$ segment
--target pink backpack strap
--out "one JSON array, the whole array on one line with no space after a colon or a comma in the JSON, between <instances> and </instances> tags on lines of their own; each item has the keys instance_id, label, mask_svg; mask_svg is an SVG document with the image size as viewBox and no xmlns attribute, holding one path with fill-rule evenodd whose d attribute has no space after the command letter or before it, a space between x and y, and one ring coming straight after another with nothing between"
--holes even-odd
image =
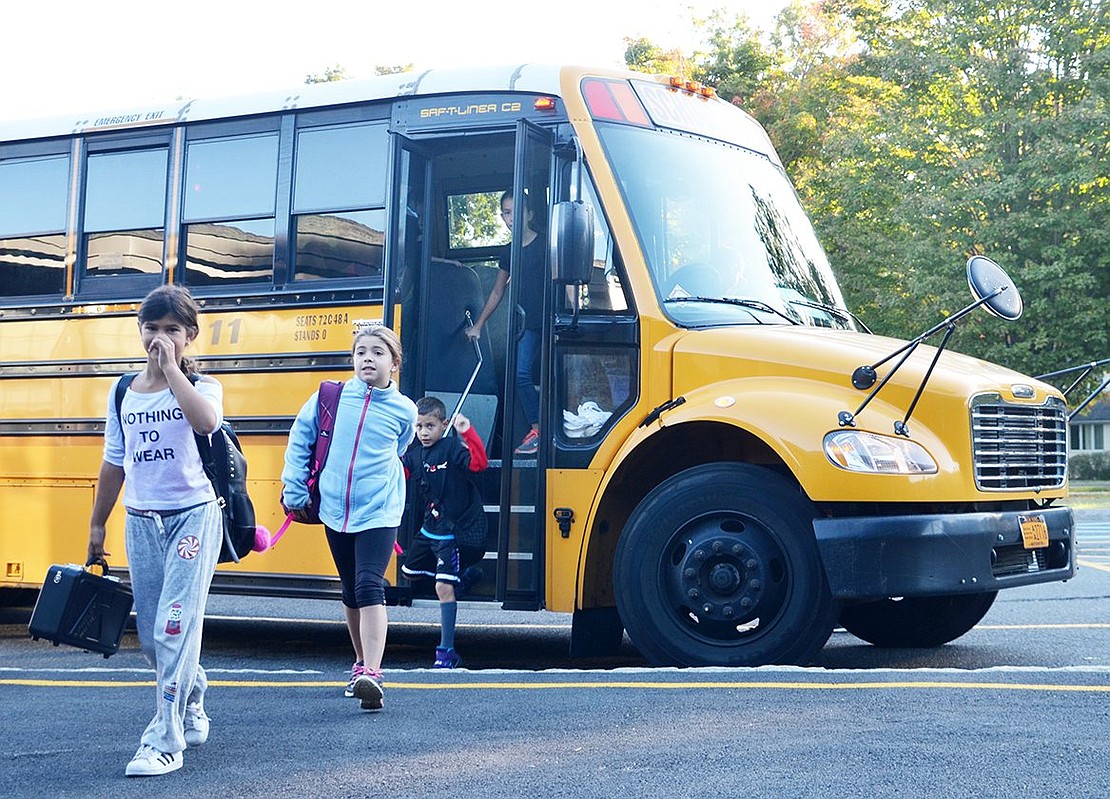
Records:
<instances>
[{"instance_id":1,"label":"pink backpack strap","mask_svg":"<svg viewBox=\"0 0 1110 799\"><path fill-rule=\"evenodd\" d=\"M318 475L326 461L332 438L339 401L343 385L340 381L329 380L321 382L318 392L317 403L317 419L318 431L316 440L313 450L313 462L310 466L310 477Z\"/></svg>"}]
</instances>

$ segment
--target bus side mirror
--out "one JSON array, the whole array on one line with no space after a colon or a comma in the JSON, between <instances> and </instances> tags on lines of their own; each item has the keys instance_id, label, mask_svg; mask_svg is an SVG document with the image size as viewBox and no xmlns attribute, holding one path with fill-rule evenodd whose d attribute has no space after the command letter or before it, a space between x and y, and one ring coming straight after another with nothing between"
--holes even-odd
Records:
<instances>
[{"instance_id":1,"label":"bus side mirror","mask_svg":"<svg viewBox=\"0 0 1110 799\"><path fill-rule=\"evenodd\" d=\"M594 251L594 229L593 206L582 201L564 201L556 204L553 210L550 244L550 261L553 281L565 285L581 285L589 283Z\"/></svg>"}]
</instances>

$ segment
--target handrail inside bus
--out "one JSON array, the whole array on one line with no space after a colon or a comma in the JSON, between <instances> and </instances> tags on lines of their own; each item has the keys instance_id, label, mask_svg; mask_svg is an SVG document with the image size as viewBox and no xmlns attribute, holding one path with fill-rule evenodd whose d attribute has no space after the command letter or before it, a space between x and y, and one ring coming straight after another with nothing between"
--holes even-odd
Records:
<instances>
[{"instance_id":1,"label":"handrail inside bus","mask_svg":"<svg viewBox=\"0 0 1110 799\"><path fill-rule=\"evenodd\" d=\"M480 346L480 337L472 340L477 360L476 365L449 419L447 435L449 435L453 429L454 422L474 383L483 363L483 357ZM473 326L473 320L469 310L464 310L467 328Z\"/></svg>"}]
</instances>

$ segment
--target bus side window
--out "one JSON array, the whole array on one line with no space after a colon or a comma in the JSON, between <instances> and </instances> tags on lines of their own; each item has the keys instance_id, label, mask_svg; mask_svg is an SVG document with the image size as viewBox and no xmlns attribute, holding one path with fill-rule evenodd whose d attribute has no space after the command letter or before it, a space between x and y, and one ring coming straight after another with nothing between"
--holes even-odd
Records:
<instances>
[{"instance_id":1,"label":"bus side window","mask_svg":"<svg viewBox=\"0 0 1110 799\"><path fill-rule=\"evenodd\" d=\"M84 264L83 279L114 278L121 276L158 276L162 273L168 161L168 147L151 147L142 149L91 151L86 160L86 173L82 247ZM82 283L87 289L96 284Z\"/></svg>"},{"instance_id":2,"label":"bus side window","mask_svg":"<svg viewBox=\"0 0 1110 799\"><path fill-rule=\"evenodd\" d=\"M31 296L61 296L65 289L66 214L70 166L70 158L65 154L49 154L35 157L0 159L0 302Z\"/></svg>"},{"instance_id":3,"label":"bus side window","mask_svg":"<svg viewBox=\"0 0 1110 799\"><path fill-rule=\"evenodd\" d=\"M634 400L633 393L637 351L634 346L565 346L561 351L556 383L562 418L562 437L572 444L593 444L600 440L602 432L626 410ZM589 283L579 287L580 312L582 317L628 315L629 304L621 277L621 265L610 230L592 187L588 186L583 200L593 205L595 225L593 266Z\"/></svg>"},{"instance_id":4,"label":"bus side window","mask_svg":"<svg viewBox=\"0 0 1110 799\"><path fill-rule=\"evenodd\" d=\"M615 419L631 403L635 352L632 348L610 348L568 349L563 352L560 365L563 435L573 442L596 438L611 419Z\"/></svg>"},{"instance_id":5,"label":"bus side window","mask_svg":"<svg viewBox=\"0 0 1110 799\"><path fill-rule=\"evenodd\" d=\"M257 135L192 140L187 143L182 233L185 281L190 286L215 286L231 284L272 282L273 273L278 147L278 132L268 132Z\"/></svg>"},{"instance_id":6,"label":"bus side window","mask_svg":"<svg viewBox=\"0 0 1110 799\"><path fill-rule=\"evenodd\" d=\"M310 128L298 131L294 172L293 220L294 242L293 281L358 278L361 285L383 286L383 249L386 219L388 131L384 122Z\"/></svg>"}]
</instances>

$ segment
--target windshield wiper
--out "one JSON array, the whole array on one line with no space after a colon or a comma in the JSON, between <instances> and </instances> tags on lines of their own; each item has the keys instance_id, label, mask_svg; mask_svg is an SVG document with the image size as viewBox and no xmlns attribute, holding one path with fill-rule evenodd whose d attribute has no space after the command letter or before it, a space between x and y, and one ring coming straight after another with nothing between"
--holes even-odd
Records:
<instances>
[{"instance_id":1,"label":"windshield wiper","mask_svg":"<svg viewBox=\"0 0 1110 799\"><path fill-rule=\"evenodd\" d=\"M666 298L663 303L692 302L697 302L725 304L741 307L747 309L753 309L779 316L793 325L798 325L802 323L763 301L743 298L688 296ZM757 322L764 324L759 318L753 315Z\"/></svg>"},{"instance_id":2,"label":"windshield wiper","mask_svg":"<svg viewBox=\"0 0 1110 799\"><path fill-rule=\"evenodd\" d=\"M869 334L873 333L866 324L856 315L845 309L809 300L785 299L790 304L813 308L827 312L845 321L853 320Z\"/></svg>"}]
</instances>

